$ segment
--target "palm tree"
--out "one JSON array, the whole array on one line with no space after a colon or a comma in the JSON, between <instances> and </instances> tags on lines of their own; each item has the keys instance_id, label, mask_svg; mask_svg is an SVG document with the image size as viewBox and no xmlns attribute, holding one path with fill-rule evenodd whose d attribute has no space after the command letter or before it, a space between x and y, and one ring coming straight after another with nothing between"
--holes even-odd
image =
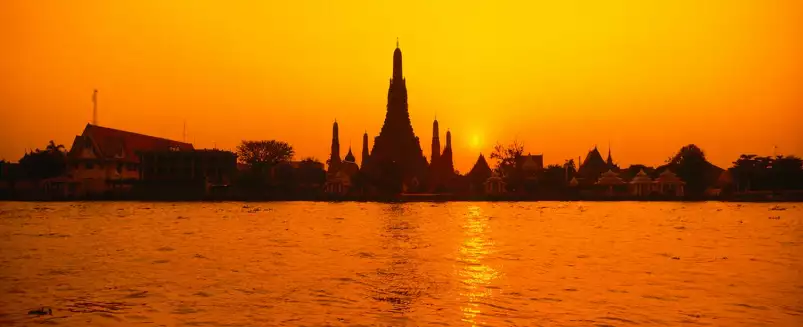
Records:
<instances>
[{"instance_id":1,"label":"palm tree","mask_svg":"<svg viewBox=\"0 0 803 327\"><path fill-rule=\"evenodd\" d=\"M50 140L48 146L47 144L46 151L49 152L53 153L56 152L62 152L66 150L64 145L60 144L58 145L57 146L53 140Z\"/></svg>"}]
</instances>

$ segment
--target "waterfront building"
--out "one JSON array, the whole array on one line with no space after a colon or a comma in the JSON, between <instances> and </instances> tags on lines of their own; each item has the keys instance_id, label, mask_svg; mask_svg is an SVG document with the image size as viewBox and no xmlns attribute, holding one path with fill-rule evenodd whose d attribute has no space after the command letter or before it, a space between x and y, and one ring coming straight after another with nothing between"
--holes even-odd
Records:
<instances>
[{"instance_id":1,"label":"waterfront building","mask_svg":"<svg viewBox=\"0 0 803 327\"><path fill-rule=\"evenodd\" d=\"M631 194L638 197L644 197L648 196L652 193L654 182L642 168L630 182L629 181Z\"/></svg>"},{"instance_id":2,"label":"waterfront building","mask_svg":"<svg viewBox=\"0 0 803 327\"><path fill-rule=\"evenodd\" d=\"M626 183L619 177L617 173L611 170L608 170L600 176L595 184L604 188L606 195L611 196L618 192L620 187Z\"/></svg>"},{"instance_id":3,"label":"waterfront building","mask_svg":"<svg viewBox=\"0 0 803 327\"><path fill-rule=\"evenodd\" d=\"M70 196L100 195L112 192L122 192L130 190L135 181L140 180L140 158L137 153L148 151L194 151L192 144L110 128L87 124L81 135L76 136L67 155L67 174L66 178L68 186L64 193Z\"/></svg>"},{"instance_id":4,"label":"waterfront building","mask_svg":"<svg viewBox=\"0 0 803 327\"><path fill-rule=\"evenodd\" d=\"M656 185L654 190L659 194L664 195L675 196L680 197L684 196L685 192L684 188L686 183L680 179L677 175L670 170L666 168L658 177L655 181Z\"/></svg>"},{"instance_id":5,"label":"waterfront building","mask_svg":"<svg viewBox=\"0 0 803 327\"><path fill-rule=\"evenodd\" d=\"M506 184L503 179L496 174L497 173L492 173L492 176L488 178L484 184L485 188L485 195L500 195L506 193Z\"/></svg>"},{"instance_id":6,"label":"waterfront building","mask_svg":"<svg viewBox=\"0 0 803 327\"><path fill-rule=\"evenodd\" d=\"M480 154L477 160L471 169L466 176L468 180L470 192L477 193L485 189L487 180L493 175L492 170L486 160L484 156Z\"/></svg>"},{"instance_id":7,"label":"waterfront building","mask_svg":"<svg viewBox=\"0 0 803 327\"><path fill-rule=\"evenodd\" d=\"M358 174L360 169L350 147L346 156L341 161L339 155L339 133L336 121L333 127L332 150L330 157L329 169L324 187L324 191L329 194L338 195L344 195L348 194L354 184L353 178ZM363 139L367 138L366 134ZM367 146L364 143L363 147Z\"/></svg>"}]
</instances>

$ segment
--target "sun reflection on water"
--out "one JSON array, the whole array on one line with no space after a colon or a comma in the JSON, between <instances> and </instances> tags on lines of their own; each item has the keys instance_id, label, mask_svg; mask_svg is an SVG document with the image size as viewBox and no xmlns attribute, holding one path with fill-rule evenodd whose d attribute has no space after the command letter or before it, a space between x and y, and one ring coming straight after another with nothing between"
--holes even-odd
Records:
<instances>
[{"instance_id":1,"label":"sun reflection on water","mask_svg":"<svg viewBox=\"0 0 803 327\"><path fill-rule=\"evenodd\" d=\"M488 301L491 295L491 291L488 287L491 281L498 277L498 272L483 263L483 259L487 257L492 250L494 244L487 236L489 228L487 216L483 216L480 208L476 206L469 206L465 216L466 220L462 227L466 238L459 249L458 260L461 265L458 274L463 285L460 294L463 299L461 309L463 313L462 320L474 326L482 324L477 318L481 313L481 304Z\"/></svg>"}]
</instances>

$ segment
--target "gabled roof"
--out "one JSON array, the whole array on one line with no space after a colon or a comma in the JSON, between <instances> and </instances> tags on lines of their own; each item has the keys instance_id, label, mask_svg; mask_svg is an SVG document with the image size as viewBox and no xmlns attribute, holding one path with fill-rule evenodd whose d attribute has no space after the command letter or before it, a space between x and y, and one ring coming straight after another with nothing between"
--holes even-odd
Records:
<instances>
[{"instance_id":1,"label":"gabled roof","mask_svg":"<svg viewBox=\"0 0 803 327\"><path fill-rule=\"evenodd\" d=\"M641 169L637 175L632 179L630 183L635 184L645 184L652 183L653 181L649 176L644 170L645 169Z\"/></svg>"},{"instance_id":2,"label":"gabled roof","mask_svg":"<svg viewBox=\"0 0 803 327\"><path fill-rule=\"evenodd\" d=\"M91 145L98 158L115 159L128 162L139 162L137 152L144 151L169 151L173 150L184 151L189 151L194 150L192 144L120 130L88 124L87 124L82 134L76 137L68 156L74 158L80 155L83 146Z\"/></svg>"},{"instance_id":3,"label":"gabled roof","mask_svg":"<svg viewBox=\"0 0 803 327\"><path fill-rule=\"evenodd\" d=\"M543 154L535 155L530 154L526 155L523 155L519 158L517 163L519 167L525 170L538 170L543 169Z\"/></svg>"},{"instance_id":4,"label":"gabled roof","mask_svg":"<svg viewBox=\"0 0 803 327\"><path fill-rule=\"evenodd\" d=\"M663 172L662 171L656 180L656 181L660 183L683 183L685 184L676 174L669 169L665 169Z\"/></svg>"},{"instance_id":5,"label":"gabled roof","mask_svg":"<svg viewBox=\"0 0 803 327\"><path fill-rule=\"evenodd\" d=\"M582 176L588 172L593 172L602 171L609 168L606 162L602 157L596 146L593 150L589 151L585 159L579 168L579 172Z\"/></svg>"},{"instance_id":6,"label":"gabled roof","mask_svg":"<svg viewBox=\"0 0 803 327\"><path fill-rule=\"evenodd\" d=\"M599 179L598 178L597 184L606 185L615 185L622 184L625 182L618 176L619 175L611 170L606 171L608 172L603 173Z\"/></svg>"},{"instance_id":7,"label":"gabled roof","mask_svg":"<svg viewBox=\"0 0 803 327\"><path fill-rule=\"evenodd\" d=\"M476 162L468 174L468 176L491 176L491 169L486 160L484 156L480 154Z\"/></svg>"}]
</instances>

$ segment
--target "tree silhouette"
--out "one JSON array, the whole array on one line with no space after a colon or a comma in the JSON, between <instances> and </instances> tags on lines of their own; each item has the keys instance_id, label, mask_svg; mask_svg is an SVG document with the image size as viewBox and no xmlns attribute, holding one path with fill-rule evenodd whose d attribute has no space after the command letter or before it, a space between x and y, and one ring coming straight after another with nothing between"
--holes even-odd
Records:
<instances>
[{"instance_id":1,"label":"tree silhouette","mask_svg":"<svg viewBox=\"0 0 803 327\"><path fill-rule=\"evenodd\" d=\"M296 173L297 177L297 183L305 187L315 185L323 185L326 180L326 172L323 168L323 163L312 157L309 157L304 159L300 162Z\"/></svg>"},{"instance_id":2,"label":"tree silhouette","mask_svg":"<svg viewBox=\"0 0 803 327\"><path fill-rule=\"evenodd\" d=\"M498 161L494 170L501 176L505 176L511 173L517 166L519 159L523 156L524 150L524 144L515 139L511 144L505 146L500 143L495 144L493 151L489 157Z\"/></svg>"},{"instance_id":3,"label":"tree silhouette","mask_svg":"<svg viewBox=\"0 0 803 327\"><path fill-rule=\"evenodd\" d=\"M793 156L786 157L782 156L770 157L764 157L751 154L742 154L733 164L732 172L737 191L766 190L788 190L803 189L803 160L797 157Z\"/></svg>"},{"instance_id":4,"label":"tree silhouette","mask_svg":"<svg viewBox=\"0 0 803 327\"><path fill-rule=\"evenodd\" d=\"M61 152L65 151L65 149L64 145L60 144L58 145L57 146L53 140L50 140L48 146L47 144L46 151L49 152L53 153L57 152Z\"/></svg>"},{"instance_id":5,"label":"tree silhouette","mask_svg":"<svg viewBox=\"0 0 803 327\"><path fill-rule=\"evenodd\" d=\"M567 167L562 165L552 164L554 165L548 165L544 170L541 177L540 184L544 187L550 189L558 189L563 188L566 184L565 178L566 172Z\"/></svg>"},{"instance_id":6,"label":"tree silhouette","mask_svg":"<svg viewBox=\"0 0 803 327\"><path fill-rule=\"evenodd\" d=\"M28 178L39 179L44 179L51 178L63 175L66 170L66 154L64 151L65 147L61 144L57 145L52 139L43 151L37 148L35 151L27 153L19 160L20 166L22 170Z\"/></svg>"},{"instance_id":7,"label":"tree silhouette","mask_svg":"<svg viewBox=\"0 0 803 327\"><path fill-rule=\"evenodd\" d=\"M681 148L671 159L667 166L677 174L682 179L686 182L686 192L693 195L699 195L703 193L708 186L708 174L713 166L706 160L705 153L697 146L692 143Z\"/></svg>"},{"instance_id":8,"label":"tree silhouette","mask_svg":"<svg viewBox=\"0 0 803 327\"><path fill-rule=\"evenodd\" d=\"M259 171L263 171L267 167L272 167L279 163L286 162L292 159L295 152L291 145L283 141L269 140L264 140L260 141L243 141L237 148L238 161L251 165L252 169Z\"/></svg>"}]
</instances>

